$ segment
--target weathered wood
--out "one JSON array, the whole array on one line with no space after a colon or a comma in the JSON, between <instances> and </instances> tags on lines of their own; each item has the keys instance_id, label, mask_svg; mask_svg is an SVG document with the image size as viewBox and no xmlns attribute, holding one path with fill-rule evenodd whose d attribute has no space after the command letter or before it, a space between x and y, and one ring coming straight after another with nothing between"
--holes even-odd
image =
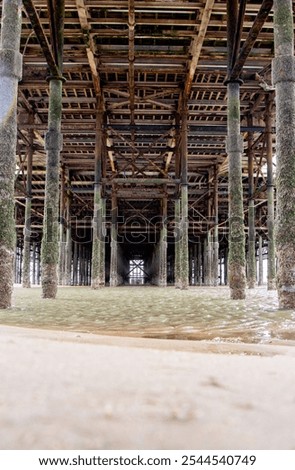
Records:
<instances>
[{"instance_id":1,"label":"weathered wood","mask_svg":"<svg viewBox=\"0 0 295 470\"><path fill-rule=\"evenodd\" d=\"M227 12L227 78L230 79L230 74L231 74L235 59L235 56L234 56L236 48L235 47L237 31L238 19L238 11L239 5L238 0L227 0L226 4Z\"/></svg>"},{"instance_id":2,"label":"weathered wood","mask_svg":"<svg viewBox=\"0 0 295 470\"><path fill-rule=\"evenodd\" d=\"M295 72L293 18L292 0L274 0L274 23L275 57L273 61L273 81L276 88L276 95L277 151L277 174L276 178L277 196L276 239L276 244L278 263L277 283L280 306L284 308L295 308L295 186Z\"/></svg>"},{"instance_id":3,"label":"weathered wood","mask_svg":"<svg viewBox=\"0 0 295 470\"><path fill-rule=\"evenodd\" d=\"M243 202L242 171L241 161L243 150L243 142L240 133L240 100L239 96L240 86L238 82L230 82L227 84L228 96L228 126L227 149L229 160L229 220L230 228L229 251L229 283L232 299L244 299L246 282L245 271L245 244L244 225Z\"/></svg>"},{"instance_id":4,"label":"weathered wood","mask_svg":"<svg viewBox=\"0 0 295 470\"><path fill-rule=\"evenodd\" d=\"M228 247L226 246L224 250L224 285L228 285Z\"/></svg>"},{"instance_id":5,"label":"weathered wood","mask_svg":"<svg viewBox=\"0 0 295 470\"><path fill-rule=\"evenodd\" d=\"M130 119L130 125L133 126L135 125L135 70L134 66L135 56L135 4L134 0L128 0L128 40L129 38L128 54L129 68L128 70L129 74L128 78L129 82L129 97L130 105L129 103ZM131 132L131 139L134 143L134 137L135 133L133 129Z\"/></svg>"},{"instance_id":6,"label":"weathered wood","mask_svg":"<svg viewBox=\"0 0 295 470\"><path fill-rule=\"evenodd\" d=\"M71 285L71 279L72 259L72 233L70 221L71 217L70 213L70 209L71 201L69 196L68 194L67 201L67 216L66 237L66 242L65 263L65 284L67 285Z\"/></svg>"},{"instance_id":7,"label":"weathered wood","mask_svg":"<svg viewBox=\"0 0 295 470\"><path fill-rule=\"evenodd\" d=\"M21 32L21 12L22 2L19 0L3 0L2 5L2 14L0 48L0 95L1 99L0 114L0 308L4 309L11 307L11 299L13 287L13 264L15 244L14 199L14 179L16 163L17 121L17 86L22 74L22 57L19 52Z\"/></svg>"},{"instance_id":8,"label":"weathered wood","mask_svg":"<svg viewBox=\"0 0 295 470\"><path fill-rule=\"evenodd\" d=\"M78 285L83 285L83 246L80 242L78 245Z\"/></svg>"},{"instance_id":9,"label":"weathered wood","mask_svg":"<svg viewBox=\"0 0 295 470\"><path fill-rule=\"evenodd\" d=\"M169 205L172 198L179 197L180 168L179 145L174 146L171 140L179 134L183 101L187 100L189 112L188 129L188 175L189 227L190 243L198 235L204 238L207 215L205 177L215 166L221 167L219 217L223 224L220 233L221 253L226 243L227 227L227 165L224 150L224 136L226 132L226 90L222 88L226 70L226 29L233 28L233 65L263 2L241 0L228 2L237 7L238 21L232 21L229 28L225 28L227 1L214 2L213 13L208 21L208 0L202 0L195 5L185 0L175 9L175 0L154 2L152 7L126 0L123 8L113 0L109 0L106 8L91 0L66 1L66 35L64 68L67 79L63 93L62 129L66 130L61 164L70 171L72 179L73 215L79 218L77 229L83 225L82 219L93 215L93 184L96 103L97 96L101 94L104 113L103 131L105 138L102 162L104 178L101 182L101 197L106 198L109 209L113 177L119 178L118 198L122 201L122 214L125 215L125 200L133 199L134 210L127 209L129 215L138 213L147 199L151 204L143 217L153 217L164 194L166 183ZM23 224L25 181L25 148L28 137L28 130L33 128L35 135L36 164L34 168L33 207L34 226L39 227L43 211L44 189L44 155L39 144L43 138L35 133L46 127L49 100L45 78L48 72L43 53L35 37L27 15L23 15L25 24L22 33L22 47L25 51L25 69L19 97L18 129L19 159L16 175L16 192L19 203L17 226L19 238ZM266 180L263 167L266 141L261 121L266 91L270 85L270 66L273 44L272 18L268 19L247 61L241 97L242 132L255 132L254 164L257 200L266 196ZM55 27L56 10L61 3L56 0L42 0L41 4L33 1L46 37ZM242 156L244 191L244 209L247 202L247 155ZM57 32L51 32L50 47L57 57ZM250 110L255 111L255 125L250 128L245 122ZM267 243L266 218L264 213L259 229ZM94 77L102 73L101 93L97 93ZM34 127L29 123L28 114L33 106L35 113ZM212 218L207 228L214 227ZM132 227L126 223L128 233ZM74 239L78 238L73 230Z\"/></svg>"},{"instance_id":10,"label":"weathered wood","mask_svg":"<svg viewBox=\"0 0 295 470\"><path fill-rule=\"evenodd\" d=\"M159 246L159 276L158 285L161 287L167 287L167 198L163 198L162 203L162 216L160 233Z\"/></svg>"},{"instance_id":11,"label":"weathered wood","mask_svg":"<svg viewBox=\"0 0 295 470\"><path fill-rule=\"evenodd\" d=\"M247 275L248 289L254 289L256 282L256 251L255 247L256 243L255 222L255 213L254 190L254 182L253 165L254 155L253 146L254 140L252 132L248 132L248 199L249 197L248 204L248 258ZM251 125L253 120L252 115L249 115L248 120L248 124Z\"/></svg>"},{"instance_id":12,"label":"weathered wood","mask_svg":"<svg viewBox=\"0 0 295 470\"><path fill-rule=\"evenodd\" d=\"M135 184L139 186L159 185L172 184L170 185L177 184L181 181L170 178L133 178L127 177L129 178L113 178L109 180L107 180L103 179L103 182L107 184Z\"/></svg>"},{"instance_id":13,"label":"weathered wood","mask_svg":"<svg viewBox=\"0 0 295 470\"><path fill-rule=\"evenodd\" d=\"M55 299L57 292L57 288L58 278L57 274L59 251L58 216L59 190L59 176L60 154L62 147L61 120L62 116L62 88L63 42L65 5L64 0L61 0L57 6L55 3L54 19L56 26L56 32L55 37L51 38L55 45L55 59L57 64L58 70L52 70L53 75L48 78L50 81L49 88L48 130L45 140L45 148L47 152L46 159L46 173L45 196L42 247L41 248L42 274L42 297Z\"/></svg>"},{"instance_id":14,"label":"weathered wood","mask_svg":"<svg viewBox=\"0 0 295 470\"><path fill-rule=\"evenodd\" d=\"M275 219L274 206L274 179L273 175L272 140L272 116L273 98L271 95L267 95L266 102L266 108L265 123L267 163L267 227L268 249L268 262L267 290L276 290L276 264L275 251L274 228Z\"/></svg>"},{"instance_id":15,"label":"weathered wood","mask_svg":"<svg viewBox=\"0 0 295 470\"><path fill-rule=\"evenodd\" d=\"M37 255L37 284L40 285L41 279L41 251L40 253L41 248L39 244L38 246Z\"/></svg>"},{"instance_id":16,"label":"weathered wood","mask_svg":"<svg viewBox=\"0 0 295 470\"><path fill-rule=\"evenodd\" d=\"M36 283L36 266L37 258L36 260L37 255L36 242L33 242L32 247L32 282L34 286Z\"/></svg>"},{"instance_id":17,"label":"weathered wood","mask_svg":"<svg viewBox=\"0 0 295 470\"><path fill-rule=\"evenodd\" d=\"M202 256L202 246L201 239L200 242L198 244L198 264L197 277L197 281L198 285L202 285L202 273L203 269Z\"/></svg>"},{"instance_id":18,"label":"weathered wood","mask_svg":"<svg viewBox=\"0 0 295 470\"><path fill-rule=\"evenodd\" d=\"M181 208L180 231L181 235L180 254L180 260L179 258L180 266L180 289L187 289L189 285L189 267L188 244L188 185L181 185Z\"/></svg>"},{"instance_id":19,"label":"weathered wood","mask_svg":"<svg viewBox=\"0 0 295 470\"><path fill-rule=\"evenodd\" d=\"M220 256L219 261L219 285L222 285L223 282L222 277L222 259Z\"/></svg>"},{"instance_id":20,"label":"weathered wood","mask_svg":"<svg viewBox=\"0 0 295 470\"><path fill-rule=\"evenodd\" d=\"M103 134L102 128L103 122L103 107L102 100L98 98L97 105L96 128L95 153L95 162L94 185L94 205L93 228L92 260L91 289L97 289L105 285L105 264L104 247L105 241L103 232L104 212L104 204L102 196L102 184L101 186L102 171Z\"/></svg>"},{"instance_id":21,"label":"weathered wood","mask_svg":"<svg viewBox=\"0 0 295 470\"><path fill-rule=\"evenodd\" d=\"M17 283L20 284L22 283L22 274L23 256L23 245L21 242L18 248L18 254L17 271Z\"/></svg>"},{"instance_id":22,"label":"weathered wood","mask_svg":"<svg viewBox=\"0 0 295 470\"><path fill-rule=\"evenodd\" d=\"M217 287L219 280L219 237L218 222L219 218L218 207L218 176L217 169L215 166L214 171L214 185L213 189L214 217L213 240L213 244L212 267L212 284Z\"/></svg>"},{"instance_id":23,"label":"weathered wood","mask_svg":"<svg viewBox=\"0 0 295 470\"><path fill-rule=\"evenodd\" d=\"M49 67L51 75L58 77L60 73L50 46L45 33L41 24L39 16L36 10L32 0L23 0L23 3L35 33L37 37L39 43L42 48L43 53Z\"/></svg>"},{"instance_id":24,"label":"weathered wood","mask_svg":"<svg viewBox=\"0 0 295 470\"><path fill-rule=\"evenodd\" d=\"M180 288L180 257L181 235L180 224L181 218L180 220L181 214L181 208L180 199L178 198L179 199L175 199L174 220L175 218L174 240L174 248L175 252L174 257L174 278L175 288Z\"/></svg>"},{"instance_id":25,"label":"weathered wood","mask_svg":"<svg viewBox=\"0 0 295 470\"><path fill-rule=\"evenodd\" d=\"M194 284L193 273L194 256L193 245L191 244L189 244L189 285L193 285Z\"/></svg>"},{"instance_id":26,"label":"weathered wood","mask_svg":"<svg viewBox=\"0 0 295 470\"><path fill-rule=\"evenodd\" d=\"M244 43L237 58L235 63L232 68L229 77L230 80L237 80L240 76L244 65L265 22L272 8L273 0L263 0L261 7L249 32L248 37ZM228 3L232 3L232 0L228 0ZM233 0L234 4L235 0Z\"/></svg>"},{"instance_id":27,"label":"weathered wood","mask_svg":"<svg viewBox=\"0 0 295 470\"><path fill-rule=\"evenodd\" d=\"M118 286L118 226L117 228L118 220L118 212L117 197L115 192L113 188L112 198L112 202L111 225L111 251L110 274L110 287L114 287Z\"/></svg>"},{"instance_id":28,"label":"weathered wood","mask_svg":"<svg viewBox=\"0 0 295 470\"><path fill-rule=\"evenodd\" d=\"M33 151L34 135L33 130L30 130L29 135L29 145L27 155L27 176L26 187L27 195L26 199L25 216L24 243L23 266L23 279L22 286L25 288L31 288L31 281L30 277L31 271L30 267L31 263L31 222L32 190L32 175L33 155Z\"/></svg>"},{"instance_id":29,"label":"weathered wood","mask_svg":"<svg viewBox=\"0 0 295 470\"><path fill-rule=\"evenodd\" d=\"M96 47L94 39L91 34L91 27L88 21L87 12L86 6L84 0L76 0L77 11L83 34L84 40L86 47L86 51L89 64L92 74L92 78L95 91L97 96L101 96L102 92L99 73L97 67L96 51Z\"/></svg>"},{"instance_id":30,"label":"weathered wood","mask_svg":"<svg viewBox=\"0 0 295 470\"><path fill-rule=\"evenodd\" d=\"M48 133L46 135L46 149L47 153L46 170L45 201L44 208L43 235L41 252L42 268L42 296L45 298L55 298L57 293L57 271L59 252L59 235L58 224L59 202L59 175L60 153L62 146L62 135L60 131L61 121L61 107L62 85L61 80L52 79L50 82L50 93Z\"/></svg>"},{"instance_id":31,"label":"weathered wood","mask_svg":"<svg viewBox=\"0 0 295 470\"><path fill-rule=\"evenodd\" d=\"M258 262L259 266L258 271L258 284L259 286L263 285L263 240L261 235L259 235L259 239L258 258Z\"/></svg>"},{"instance_id":32,"label":"weathered wood","mask_svg":"<svg viewBox=\"0 0 295 470\"><path fill-rule=\"evenodd\" d=\"M74 242L74 247L73 264L73 284L74 286L78 284L78 243L76 242Z\"/></svg>"},{"instance_id":33,"label":"weathered wood","mask_svg":"<svg viewBox=\"0 0 295 470\"><path fill-rule=\"evenodd\" d=\"M181 236L180 253L180 257L179 261L180 265L180 273L179 280L181 289L187 289L189 285L189 264L188 241L188 172L187 168L188 164L187 145L187 127L188 111L187 104L184 99L183 105L181 139L181 207L180 230Z\"/></svg>"},{"instance_id":34,"label":"weathered wood","mask_svg":"<svg viewBox=\"0 0 295 470\"><path fill-rule=\"evenodd\" d=\"M198 269L198 244L194 243L192 246L192 283L193 285L197 285Z\"/></svg>"},{"instance_id":35,"label":"weathered wood","mask_svg":"<svg viewBox=\"0 0 295 470\"><path fill-rule=\"evenodd\" d=\"M227 133L226 148L228 156L229 196L229 226L230 230L229 243L229 283L231 299L245 299L245 243L244 230L243 207L242 164L241 163L243 148L243 142L240 133L240 85L238 80L231 80L233 66L238 19L238 0L232 1L227 1L227 22L228 30L227 34L228 46L227 95L228 104L227 115Z\"/></svg>"},{"instance_id":36,"label":"weathered wood","mask_svg":"<svg viewBox=\"0 0 295 470\"><path fill-rule=\"evenodd\" d=\"M189 97L195 73L198 63L201 51L207 30L209 23L215 0L207 0L202 13L201 22L200 26L198 29L198 34L194 38L191 45L190 52L192 57L189 65L184 88L184 95L187 99Z\"/></svg>"},{"instance_id":37,"label":"weathered wood","mask_svg":"<svg viewBox=\"0 0 295 470\"><path fill-rule=\"evenodd\" d=\"M66 225L65 202L66 195L65 186L65 173L64 168L62 168L60 178L60 202L59 225L59 249L58 272L58 281L59 285L65 284L65 260L66 242L65 223Z\"/></svg>"},{"instance_id":38,"label":"weathered wood","mask_svg":"<svg viewBox=\"0 0 295 470\"><path fill-rule=\"evenodd\" d=\"M234 66L240 50L243 27L244 20L246 8L247 0L240 0L240 2L238 12L238 20L236 26L236 32L232 49L232 61L231 65Z\"/></svg>"},{"instance_id":39,"label":"weathered wood","mask_svg":"<svg viewBox=\"0 0 295 470\"><path fill-rule=\"evenodd\" d=\"M207 237L204 241L204 285L207 286L211 286L212 284L212 243L213 245L212 238L212 233L210 229L207 233Z\"/></svg>"},{"instance_id":40,"label":"weathered wood","mask_svg":"<svg viewBox=\"0 0 295 470\"><path fill-rule=\"evenodd\" d=\"M18 244L16 239L15 251L14 256L14 283L18 283Z\"/></svg>"}]
</instances>

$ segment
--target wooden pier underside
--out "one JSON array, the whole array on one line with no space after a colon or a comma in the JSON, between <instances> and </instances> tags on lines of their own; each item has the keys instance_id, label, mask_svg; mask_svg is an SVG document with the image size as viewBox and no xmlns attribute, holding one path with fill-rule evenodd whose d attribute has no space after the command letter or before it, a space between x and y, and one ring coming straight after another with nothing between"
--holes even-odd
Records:
<instances>
[{"instance_id":1,"label":"wooden pier underside","mask_svg":"<svg viewBox=\"0 0 295 470\"><path fill-rule=\"evenodd\" d=\"M62 123L63 144L60 170L61 214L72 227L72 237L91 239L91 221L93 217L95 172L97 160L101 160L101 180L102 196L106 201L106 226L111 227L111 200L115 192L118 206L118 233L130 239L139 233L160 234L158 219L167 200L168 236L173 237L175 200L179 198L183 179L183 159L187 165L189 240L205 239L218 223L220 248L227 246L228 222L228 160L225 143L227 131L227 89L224 83L228 77L227 6L225 0L180 1L66 0L64 29ZM269 117L275 113L275 95L271 80L271 63L274 53L274 42L272 1L241 1L237 39L232 52L235 63L231 75L243 79L240 89L241 131L244 143L242 166L246 235L248 230L248 198L254 201L256 230L267 240L267 161L269 153L275 152L275 122L270 128ZM31 223L35 242L41 241L45 193L46 155L44 143L48 125L49 87L47 77L55 72L54 52L58 46L57 28L53 21L55 2L50 0L24 0L21 51L23 58L23 77L19 85L17 163L15 176L16 220L19 242L23 237L25 222L25 200L28 193L29 156L32 151L32 212Z\"/></svg>"}]
</instances>

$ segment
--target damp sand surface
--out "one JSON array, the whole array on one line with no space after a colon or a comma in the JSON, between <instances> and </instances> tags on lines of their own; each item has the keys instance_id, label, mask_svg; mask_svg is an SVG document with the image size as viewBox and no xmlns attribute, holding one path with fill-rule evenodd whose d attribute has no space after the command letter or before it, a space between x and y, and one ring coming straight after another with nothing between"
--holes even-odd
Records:
<instances>
[{"instance_id":1,"label":"damp sand surface","mask_svg":"<svg viewBox=\"0 0 295 470\"><path fill-rule=\"evenodd\" d=\"M0 330L0 363L1 385L0 416L0 449L47 449L96 450L95 456L100 449L239 449L271 449L294 449L295 437L295 348L283 345L257 344L223 344L227 349L221 349L222 343L209 345L205 351L205 342L91 335L84 333L23 328L1 325ZM241 354L245 347L256 354ZM240 353L229 353L231 347ZM212 345L219 353L212 352Z\"/></svg>"},{"instance_id":2,"label":"damp sand surface","mask_svg":"<svg viewBox=\"0 0 295 470\"><path fill-rule=\"evenodd\" d=\"M0 331L0 365L1 387L0 414L0 449L69 449L73 450L104 449L295 449L295 386L294 311L279 310L275 293L262 288L251 292L245 301L230 301L228 288L191 288L185 291L147 287L129 287L109 288L93 291L87 287L60 287L56 301L41 299L41 288L23 289L16 286L14 294L14 308L1 312Z\"/></svg>"},{"instance_id":3,"label":"damp sand surface","mask_svg":"<svg viewBox=\"0 0 295 470\"><path fill-rule=\"evenodd\" d=\"M229 298L229 289L225 287L191 287L187 290L182 291L173 287L163 288L144 286L126 286L114 288L107 287L95 291L87 287L61 287L55 300L42 299L40 286L27 289L16 286L14 292L13 309L0 311L0 324L37 328L100 334L150 338L202 340L215 342L248 343L264 343L295 342L295 310L279 310L278 305L277 293L262 287L247 291L247 300L234 301Z\"/></svg>"}]
</instances>

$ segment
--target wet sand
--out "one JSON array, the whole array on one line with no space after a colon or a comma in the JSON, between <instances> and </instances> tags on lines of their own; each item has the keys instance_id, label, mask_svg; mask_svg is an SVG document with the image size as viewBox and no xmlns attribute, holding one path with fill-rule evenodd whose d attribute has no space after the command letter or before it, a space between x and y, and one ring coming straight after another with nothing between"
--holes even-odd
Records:
<instances>
[{"instance_id":1,"label":"wet sand","mask_svg":"<svg viewBox=\"0 0 295 470\"><path fill-rule=\"evenodd\" d=\"M50 329L135 337L221 341L248 343L269 343L295 340L295 311L279 310L278 305L277 292L268 290L264 287L248 290L246 299L237 301L230 300L228 287L192 287L184 291L170 287L164 289L148 286L124 286L94 290L84 286L59 288L56 300L41 299L41 286L30 289L24 289L19 286L14 289L14 305L12 309L0 311L0 324Z\"/></svg>"},{"instance_id":2,"label":"wet sand","mask_svg":"<svg viewBox=\"0 0 295 470\"><path fill-rule=\"evenodd\" d=\"M1 376L0 413L0 449L295 449L295 347L286 345L217 343L102 336L84 333L29 329L1 325L0 330L0 372Z\"/></svg>"}]
</instances>

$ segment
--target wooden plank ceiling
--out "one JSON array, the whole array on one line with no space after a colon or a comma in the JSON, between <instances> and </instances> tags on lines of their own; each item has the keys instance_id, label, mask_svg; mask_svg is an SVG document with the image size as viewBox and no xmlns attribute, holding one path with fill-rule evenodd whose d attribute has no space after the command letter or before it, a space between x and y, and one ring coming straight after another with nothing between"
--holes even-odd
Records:
<instances>
[{"instance_id":1,"label":"wooden plank ceiling","mask_svg":"<svg viewBox=\"0 0 295 470\"><path fill-rule=\"evenodd\" d=\"M216 168L219 175L219 223L228 218L226 149L225 144L227 118L225 81L227 62L227 20L225 0L159 0L155 1L129 0L66 0L64 59L64 77L62 126L64 146L61 155L61 164L66 180L66 189L71 199L71 215L79 220L92 217L97 100L101 95L104 117L103 173L104 194L107 198L107 214L110 215L110 196L112 187L117 190L120 210L125 217L140 213L148 217L159 215L159 201L168 194L168 214L173 214L173 200L178 190L178 150L180 139L179 113L184 99L188 101L188 163L190 219L199 220L198 230L202 231L202 219L208 217L208 208L213 200L212 178ZM34 146L33 169L33 226L42 226L45 179L45 161L44 138L47 127L48 106L49 102L46 60L24 9L21 48L24 60L23 78L19 86L18 109L18 164L16 172L16 192L19 228L23 225L26 172L26 157L32 128ZM247 198L247 141L249 114L253 116L256 195L259 200L264 198L265 182L262 169L265 159L264 126L265 98L271 88L270 70L273 53L273 25L271 12L246 62L243 73L244 82L241 88L241 123L245 144L243 167L246 202ZM262 2L258 0L247 1L241 41L245 41ZM50 29L47 0L33 0L34 5L45 33L50 44ZM145 180L150 178L168 180L166 186Z\"/></svg>"}]
</instances>

